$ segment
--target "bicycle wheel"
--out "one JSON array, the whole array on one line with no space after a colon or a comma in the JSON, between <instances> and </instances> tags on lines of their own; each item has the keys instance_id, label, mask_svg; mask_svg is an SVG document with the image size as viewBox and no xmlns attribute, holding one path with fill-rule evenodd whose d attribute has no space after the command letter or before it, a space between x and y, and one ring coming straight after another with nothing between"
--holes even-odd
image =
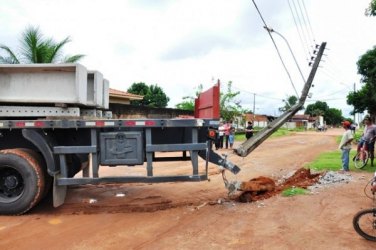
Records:
<instances>
[{"instance_id":1,"label":"bicycle wheel","mask_svg":"<svg viewBox=\"0 0 376 250\"><path fill-rule=\"evenodd\" d=\"M359 169L363 168L367 163L369 158L368 152L366 151L361 151L357 153L353 160L354 162L354 166Z\"/></svg>"},{"instance_id":2,"label":"bicycle wheel","mask_svg":"<svg viewBox=\"0 0 376 250\"><path fill-rule=\"evenodd\" d=\"M353 220L353 226L356 232L363 237L368 240L372 241L376 241L376 208L372 208L374 209L367 209L359 211L354 217Z\"/></svg>"}]
</instances>

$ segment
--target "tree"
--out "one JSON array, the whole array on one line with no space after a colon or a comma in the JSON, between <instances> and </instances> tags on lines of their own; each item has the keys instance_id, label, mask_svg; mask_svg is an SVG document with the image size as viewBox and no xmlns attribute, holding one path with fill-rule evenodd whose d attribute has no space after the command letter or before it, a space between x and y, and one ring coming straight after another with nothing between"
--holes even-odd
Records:
<instances>
[{"instance_id":1,"label":"tree","mask_svg":"<svg viewBox=\"0 0 376 250\"><path fill-rule=\"evenodd\" d=\"M17 64L23 64L46 63L72 63L78 61L85 56L80 54L71 56L63 56L62 50L65 45L71 41L69 37L66 38L59 42L55 42L52 38L45 38L39 29L39 27L33 27L31 26L26 28L22 35L20 40L21 44L20 50L18 53L14 51L9 47L0 43L0 51L4 52L6 56L0 56L0 63Z\"/></svg>"},{"instance_id":2,"label":"tree","mask_svg":"<svg viewBox=\"0 0 376 250\"><path fill-rule=\"evenodd\" d=\"M332 108L329 107L326 102L318 101L317 101L313 104L309 104L305 110L305 114L309 114L309 115L314 117L317 116L323 116L326 123L332 125L336 125L340 124L343 120L342 111L338 109Z\"/></svg>"},{"instance_id":3,"label":"tree","mask_svg":"<svg viewBox=\"0 0 376 250\"><path fill-rule=\"evenodd\" d=\"M131 101L131 105L146 106L155 107L159 108L163 108L167 106L168 104L169 99L165 93L164 92L162 88L157 85L158 84L149 86L142 82L138 82L140 83L133 83L130 88L128 88L127 92L135 94L144 96L143 100L137 101L139 100Z\"/></svg>"},{"instance_id":4,"label":"tree","mask_svg":"<svg viewBox=\"0 0 376 250\"><path fill-rule=\"evenodd\" d=\"M229 81L227 85L227 91L224 93L220 93L220 116L225 120L234 120L234 118L242 114L243 112L239 101L235 99L238 94L239 96L240 92L239 91L235 92L232 91L232 81Z\"/></svg>"},{"instance_id":5,"label":"tree","mask_svg":"<svg viewBox=\"0 0 376 250\"><path fill-rule=\"evenodd\" d=\"M195 102L195 98L197 98L202 91L203 90L203 86L201 83L197 88L195 93L195 97L191 96L187 96L183 97L183 101L182 102L177 104L176 107L176 108L184 110L187 110L194 111Z\"/></svg>"},{"instance_id":6,"label":"tree","mask_svg":"<svg viewBox=\"0 0 376 250\"><path fill-rule=\"evenodd\" d=\"M368 51L363 55L360 58L357 63L358 71L359 74L362 75L361 82L365 84L358 91L354 92L350 92L347 97L347 103L354 106L354 111L357 113L361 113L365 111L368 111L372 118L376 116L376 45L374 48Z\"/></svg>"},{"instance_id":7,"label":"tree","mask_svg":"<svg viewBox=\"0 0 376 250\"><path fill-rule=\"evenodd\" d=\"M140 83L133 83L130 88L128 88L127 92L130 93L140 95L145 97L141 100L135 100L131 101L132 106L133 105L142 106L147 106L148 102L147 97L149 91L149 87L144 83L142 82L138 82Z\"/></svg>"},{"instance_id":8,"label":"tree","mask_svg":"<svg viewBox=\"0 0 376 250\"><path fill-rule=\"evenodd\" d=\"M279 110L280 112L284 112L290 109L296 104L297 104L298 98L295 96L290 96L286 99L288 100L283 100L284 102L284 106L279 108ZM300 109L304 109L303 107Z\"/></svg>"},{"instance_id":9,"label":"tree","mask_svg":"<svg viewBox=\"0 0 376 250\"><path fill-rule=\"evenodd\" d=\"M365 15L368 16L376 16L376 0L372 0L369 5L367 9L365 11Z\"/></svg>"},{"instance_id":10,"label":"tree","mask_svg":"<svg viewBox=\"0 0 376 250\"><path fill-rule=\"evenodd\" d=\"M151 85L149 89L150 90L147 96L148 102L149 100L148 106L153 107L163 108L167 107L169 101L169 97L165 94L162 88L157 85Z\"/></svg>"},{"instance_id":11,"label":"tree","mask_svg":"<svg viewBox=\"0 0 376 250\"><path fill-rule=\"evenodd\" d=\"M327 111L329 108L326 102L316 101L316 103L307 105L306 109L305 110L305 114L310 114L308 115L314 116L325 115Z\"/></svg>"},{"instance_id":12,"label":"tree","mask_svg":"<svg viewBox=\"0 0 376 250\"><path fill-rule=\"evenodd\" d=\"M326 117L325 119L326 123L332 125L336 125L341 124L341 123L344 119L342 115L342 111L338 109L333 108L329 108L326 112L325 117Z\"/></svg>"}]
</instances>

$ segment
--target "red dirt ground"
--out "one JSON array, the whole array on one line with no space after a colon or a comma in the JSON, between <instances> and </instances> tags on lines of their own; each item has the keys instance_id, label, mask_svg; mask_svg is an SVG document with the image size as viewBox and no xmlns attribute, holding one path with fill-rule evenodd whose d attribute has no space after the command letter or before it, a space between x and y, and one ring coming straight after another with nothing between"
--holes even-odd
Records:
<instances>
[{"instance_id":1,"label":"red dirt ground","mask_svg":"<svg viewBox=\"0 0 376 250\"><path fill-rule=\"evenodd\" d=\"M252 191L245 191L241 193L237 200L244 203L248 202L252 202L269 198L273 196L281 193L285 189L293 187L297 187L306 189L307 187L311 186L317 182L321 174L312 174L310 170L304 168L300 168L290 177L285 180L279 184L275 184L274 180L270 178L262 176L252 179L245 183L245 185L257 184L253 186Z\"/></svg>"},{"instance_id":2,"label":"red dirt ground","mask_svg":"<svg viewBox=\"0 0 376 250\"><path fill-rule=\"evenodd\" d=\"M210 181L197 183L127 184L113 184L70 188L64 206L54 209L47 200L23 216L0 216L0 249L236 249L376 249L376 243L364 240L352 229L352 218L357 211L371 206L371 201L364 196L363 189L373 174L360 171L352 171L353 180L346 184L336 184L316 191L312 194L287 197L276 195L268 199L247 203L240 203L228 198L220 173L214 165L210 165ZM242 171L236 177L227 172L227 178L231 180L246 181L260 176L264 176L276 180L302 167L323 152L337 149L335 138L344 131L337 129L333 129L326 132L304 132L280 138L269 139L247 157L241 159L229 150L221 150L220 153L229 153L229 159L241 167ZM159 174L180 174L189 171L186 161L155 166L155 172ZM130 168L126 167L109 168L103 167L100 175L145 175L145 169L141 167Z\"/></svg>"}]
</instances>

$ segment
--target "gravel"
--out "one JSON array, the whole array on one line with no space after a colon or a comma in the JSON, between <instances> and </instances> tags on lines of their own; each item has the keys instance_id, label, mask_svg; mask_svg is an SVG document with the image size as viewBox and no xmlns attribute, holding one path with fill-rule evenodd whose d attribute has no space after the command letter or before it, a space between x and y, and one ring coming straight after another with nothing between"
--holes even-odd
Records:
<instances>
[{"instance_id":1,"label":"gravel","mask_svg":"<svg viewBox=\"0 0 376 250\"><path fill-rule=\"evenodd\" d=\"M348 173L343 173L331 171L329 171L324 174L325 175L320 176L319 180L318 181L315 185L309 187L310 190L317 189L317 188L326 187L329 185L340 183L348 183L354 178Z\"/></svg>"}]
</instances>

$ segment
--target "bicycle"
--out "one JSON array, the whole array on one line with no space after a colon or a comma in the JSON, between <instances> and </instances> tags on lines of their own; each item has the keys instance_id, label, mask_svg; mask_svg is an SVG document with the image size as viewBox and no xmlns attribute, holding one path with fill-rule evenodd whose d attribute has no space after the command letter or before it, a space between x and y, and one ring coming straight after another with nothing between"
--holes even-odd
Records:
<instances>
[{"instance_id":1,"label":"bicycle","mask_svg":"<svg viewBox=\"0 0 376 250\"><path fill-rule=\"evenodd\" d=\"M368 145L370 144L366 142L364 142L364 144L353 158L353 160L355 168L361 169L362 168L367 165L369 159L371 159L371 166L373 166L374 155L374 151L372 146ZM374 143L374 140L373 142L370 143ZM372 150L369 149L372 148Z\"/></svg>"},{"instance_id":2,"label":"bicycle","mask_svg":"<svg viewBox=\"0 0 376 250\"><path fill-rule=\"evenodd\" d=\"M373 207L368 209L364 209L358 212L353 218L353 226L355 230L359 235L368 240L372 241L376 241L376 174L375 177L370 180L366 185L364 191L367 197L372 199L373 203ZM372 197L367 194L366 190L367 186L371 183L371 187Z\"/></svg>"}]
</instances>

